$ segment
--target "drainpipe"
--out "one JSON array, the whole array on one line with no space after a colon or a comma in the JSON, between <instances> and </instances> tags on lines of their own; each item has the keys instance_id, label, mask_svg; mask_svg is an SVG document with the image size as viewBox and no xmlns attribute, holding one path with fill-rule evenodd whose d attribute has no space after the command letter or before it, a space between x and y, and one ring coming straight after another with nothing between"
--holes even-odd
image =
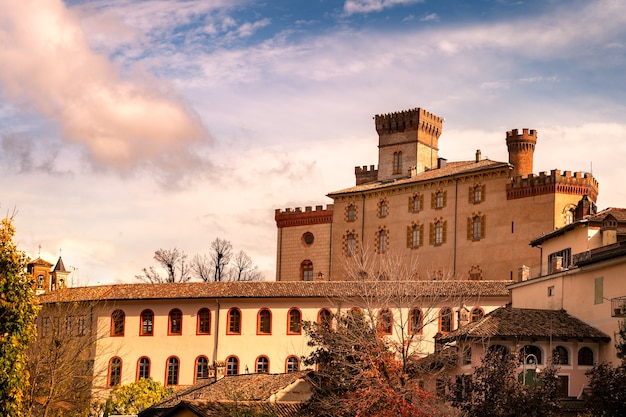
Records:
<instances>
[{"instance_id":1,"label":"drainpipe","mask_svg":"<svg viewBox=\"0 0 626 417\"><path fill-rule=\"evenodd\" d=\"M219 325L220 319L219 315L220 309L220 303L218 299L215 300L216 304L215 322L214 341L213 355L214 375L214 379L217 380L217 372L218 370L217 363L219 340Z\"/></svg>"},{"instance_id":2,"label":"drainpipe","mask_svg":"<svg viewBox=\"0 0 626 417\"><path fill-rule=\"evenodd\" d=\"M457 279L456 275L457 253L457 226L458 218L457 220L458 214L458 184L459 180L457 177L455 180L455 196L454 219L454 235L453 258L453 276L455 280Z\"/></svg>"}]
</instances>

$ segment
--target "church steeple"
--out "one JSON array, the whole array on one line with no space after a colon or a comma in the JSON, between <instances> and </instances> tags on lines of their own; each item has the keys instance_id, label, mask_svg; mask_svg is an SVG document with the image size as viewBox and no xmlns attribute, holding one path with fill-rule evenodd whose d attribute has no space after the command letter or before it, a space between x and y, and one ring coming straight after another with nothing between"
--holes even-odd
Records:
<instances>
[{"instance_id":1,"label":"church steeple","mask_svg":"<svg viewBox=\"0 0 626 417\"><path fill-rule=\"evenodd\" d=\"M51 273L52 276L51 279L52 290L58 289L65 288L67 284L67 278L70 273L66 270L61 256L59 256L58 260Z\"/></svg>"}]
</instances>

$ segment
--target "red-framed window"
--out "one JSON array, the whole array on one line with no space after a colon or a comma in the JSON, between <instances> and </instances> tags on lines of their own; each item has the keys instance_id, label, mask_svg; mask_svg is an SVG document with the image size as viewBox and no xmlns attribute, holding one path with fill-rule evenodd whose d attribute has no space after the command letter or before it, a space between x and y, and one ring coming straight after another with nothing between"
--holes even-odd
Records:
<instances>
[{"instance_id":1,"label":"red-framed window","mask_svg":"<svg viewBox=\"0 0 626 417\"><path fill-rule=\"evenodd\" d=\"M111 315L111 329L110 333L112 337L119 337L124 336L125 324L125 314L123 310L117 308Z\"/></svg>"},{"instance_id":2,"label":"red-framed window","mask_svg":"<svg viewBox=\"0 0 626 417\"><path fill-rule=\"evenodd\" d=\"M421 334L423 329L424 323L424 318L422 310L419 308L412 308L409 312L409 334Z\"/></svg>"},{"instance_id":3,"label":"red-framed window","mask_svg":"<svg viewBox=\"0 0 626 417\"><path fill-rule=\"evenodd\" d=\"M168 319L168 335L182 335L182 314L181 310L177 309L173 309L169 312Z\"/></svg>"},{"instance_id":4,"label":"red-framed window","mask_svg":"<svg viewBox=\"0 0 626 417\"><path fill-rule=\"evenodd\" d=\"M152 336L154 333L154 313L150 310L143 310L141 313L140 331L139 336Z\"/></svg>"},{"instance_id":5,"label":"red-framed window","mask_svg":"<svg viewBox=\"0 0 626 417\"><path fill-rule=\"evenodd\" d=\"M111 387L117 386L121 383L122 367L122 359L118 357L114 357L109 360L108 375L108 386Z\"/></svg>"},{"instance_id":6,"label":"red-framed window","mask_svg":"<svg viewBox=\"0 0 626 417\"><path fill-rule=\"evenodd\" d=\"M443 333L447 333L453 330L453 313L451 308L445 307L440 310L439 319L439 331Z\"/></svg>"},{"instance_id":7,"label":"red-framed window","mask_svg":"<svg viewBox=\"0 0 626 417\"><path fill-rule=\"evenodd\" d=\"M197 335L209 335L211 331L211 311L207 308L203 308L198 311L197 316Z\"/></svg>"},{"instance_id":8,"label":"red-framed window","mask_svg":"<svg viewBox=\"0 0 626 417\"><path fill-rule=\"evenodd\" d=\"M209 378L209 362L207 356L198 356L195 361L195 372L194 383L200 380L205 380Z\"/></svg>"},{"instance_id":9,"label":"red-framed window","mask_svg":"<svg viewBox=\"0 0 626 417\"><path fill-rule=\"evenodd\" d=\"M318 315L318 321L317 319L318 324L328 327L328 328L332 328L332 314L328 309L324 308L319 310Z\"/></svg>"},{"instance_id":10,"label":"red-framed window","mask_svg":"<svg viewBox=\"0 0 626 417\"><path fill-rule=\"evenodd\" d=\"M167 359L166 364L166 376L165 380L167 386L178 385L179 381L180 362L179 358L175 357L176 356L172 356Z\"/></svg>"},{"instance_id":11,"label":"red-framed window","mask_svg":"<svg viewBox=\"0 0 626 417\"><path fill-rule=\"evenodd\" d=\"M257 358L255 362L255 372L258 373L269 373L269 358L263 355L258 357Z\"/></svg>"},{"instance_id":12,"label":"red-framed window","mask_svg":"<svg viewBox=\"0 0 626 417\"><path fill-rule=\"evenodd\" d=\"M385 308L379 310L378 315L378 320L377 324L378 326L378 330L381 334L388 335L392 335L393 323L393 316L390 310Z\"/></svg>"},{"instance_id":13,"label":"red-framed window","mask_svg":"<svg viewBox=\"0 0 626 417\"><path fill-rule=\"evenodd\" d=\"M296 356L290 356L286 359L285 366L285 372L287 373L296 372L300 370L300 361L298 357Z\"/></svg>"},{"instance_id":14,"label":"red-framed window","mask_svg":"<svg viewBox=\"0 0 626 417\"><path fill-rule=\"evenodd\" d=\"M227 314L227 323L226 334L235 335L240 335L241 333L242 316L241 311L237 308L230 308Z\"/></svg>"},{"instance_id":15,"label":"red-framed window","mask_svg":"<svg viewBox=\"0 0 626 417\"><path fill-rule=\"evenodd\" d=\"M301 311L297 308L291 308L288 312L287 334L294 335L301 334L302 328L302 316Z\"/></svg>"},{"instance_id":16,"label":"red-framed window","mask_svg":"<svg viewBox=\"0 0 626 417\"><path fill-rule=\"evenodd\" d=\"M239 373L239 361L238 357L234 356L232 356L227 357L226 361L226 375L238 375Z\"/></svg>"},{"instance_id":17,"label":"red-framed window","mask_svg":"<svg viewBox=\"0 0 626 417\"><path fill-rule=\"evenodd\" d=\"M272 315L270 310L266 308L262 308L264 309L260 309L257 315L257 335L271 335L272 329Z\"/></svg>"},{"instance_id":18,"label":"red-framed window","mask_svg":"<svg viewBox=\"0 0 626 417\"><path fill-rule=\"evenodd\" d=\"M470 322L474 322L480 320L484 315L485 314L483 309L480 307L474 307L470 312Z\"/></svg>"},{"instance_id":19,"label":"red-framed window","mask_svg":"<svg viewBox=\"0 0 626 417\"><path fill-rule=\"evenodd\" d=\"M149 358L147 357L140 357L137 363L137 370L136 381L141 380L139 379L146 378L144 379L150 378L150 373L151 363Z\"/></svg>"}]
</instances>

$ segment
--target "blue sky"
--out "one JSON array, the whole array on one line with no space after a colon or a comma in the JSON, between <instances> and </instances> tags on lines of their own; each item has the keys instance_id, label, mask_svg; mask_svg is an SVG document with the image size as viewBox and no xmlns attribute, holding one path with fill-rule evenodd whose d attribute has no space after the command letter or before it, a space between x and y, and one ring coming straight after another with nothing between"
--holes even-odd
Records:
<instances>
[{"instance_id":1,"label":"blue sky","mask_svg":"<svg viewBox=\"0 0 626 417\"><path fill-rule=\"evenodd\" d=\"M626 5L617 0L471 1L434 0L266 1L208 0L198 1L118 1L0 0L0 188L0 209L17 212L18 241L23 251L55 260L61 249L65 263L75 268L75 282L85 284L129 282L149 264L155 249L176 247L190 254L207 253L214 237L230 239L236 249L246 250L270 280L274 278L276 233L274 209L331 203L325 194L354 184L354 166L377 164L377 138L371 116L420 106L446 119L440 143L440 155L451 160L471 160L477 148L488 158L506 162L505 131L517 128L537 128L539 139L535 154L535 171L563 170L591 171L600 183L599 208L626 207L626 193L623 188L626 123Z\"/></svg>"}]
</instances>

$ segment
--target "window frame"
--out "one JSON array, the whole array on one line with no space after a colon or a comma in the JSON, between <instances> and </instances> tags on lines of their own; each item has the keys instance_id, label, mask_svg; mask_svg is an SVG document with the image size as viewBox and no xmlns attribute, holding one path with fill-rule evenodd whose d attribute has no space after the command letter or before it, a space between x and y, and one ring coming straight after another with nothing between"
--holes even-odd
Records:
<instances>
[{"instance_id":1,"label":"window frame","mask_svg":"<svg viewBox=\"0 0 626 417\"><path fill-rule=\"evenodd\" d=\"M422 309L418 307L414 307L409 310L409 334L414 335L423 333L424 323L424 314ZM417 312L419 316L418 322L414 321L414 316ZM415 325L416 323L420 325L417 331L415 331Z\"/></svg>"},{"instance_id":2,"label":"window frame","mask_svg":"<svg viewBox=\"0 0 626 417\"><path fill-rule=\"evenodd\" d=\"M389 233L388 233L387 229L383 227L378 230L376 235L377 241L376 246L378 255L379 254L383 254L387 252L388 248Z\"/></svg>"},{"instance_id":3,"label":"window frame","mask_svg":"<svg viewBox=\"0 0 626 417\"><path fill-rule=\"evenodd\" d=\"M332 313L328 308L323 308L318 311L317 318L317 322L319 325L323 325L327 327L328 329L332 329ZM326 314L324 313L328 313L328 320L322 317L322 314Z\"/></svg>"},{"instance_id":4,"label":"window frame","mask_svg":"<svg viewBox=\"0 0 626 417\"><path fill-rule=\"evenodd\" d=\"M194 370L195 368L194 375L194 384L202 380L208 380L210 377L210 371L209 362L208 358L204 355L200 355L194 361L195 365ZM199 376L200 374L200 361L203 360L207 362L204 364L205 368L203 368L206 372L204 377Z\"/></svg>"},{"instance_id":5,"label":"window frame","mask_svg":"<svg viewBox=\"0 0 626 417\"><path fill-rule=\"evenodd\" d=\"M448 333L454 330L454 315L453 311L451 307L442 307L439 312L438 322L439 332L442 333ZM444 313L446 313L449 312L449 320L444 317ZM444 322L444 319L448 320L448 323ZM447 316L448 314L445 314Z\"/></svg>"},{"instance_id":6,"label":"window frame","mask_svg":"<svg viewBox=\"0 0 626 417\"><path fill-rule=\"evenodd\" d=\"M300 277L302 281L304 281L308 282L313 281L313 269L314 269L312 261L308 259L305 260L300 263Z\"/></svg>"},{"instance_id":7,"label":"window frame","mask_svg":"<svg viewBox=\"0 0 626 417\"><path fill-rule=\"evenodd\" d=\"M114 387L121 384L122 380L122 367L123 363L122 359L118 356L113 356L109 361L107 383L107 387ZM114 361L116 363L115 374L114 373ZM114 378L116 379L116 383L114 383Z\"/></svg>"},{"instance_id":8,"label":"window frame","mask_svg":"<svg viewBox=\"0 0 626 417\"><path fill-rule=\"evenodd\" d=\"M226 325L226 335L242 335L242 313L240 309L236 307L233 307L228 310L226 317L227 322ZM238 315L237 319L235 322L234 317L235 313Z\"/></svg>"},{"instance_id":9,"label":"window frame","mask_svg":"<svg viewBox=\"0 0 626 417\"><path fill-rule=\"evenodd\" d=\"M578 349L577 356L577 366L594 366L595 362L595 352L589 346L583 346Z\"/></svg>"},{"instance_id":10,"label":"window frame","mask_svg":"<svg viewBox=\"0 0 626 417\"><path fill-rule=\"evenodd\" d=\"M570 365L570 359L569 350L565 347L561 345L558 345L553 348L552 353L552 363L556 365Z\"/></svg>"},{"instance_id":11,"label":"window frame","mask_svg":"<svg viewBox=\"0 0 626 417\"><path fill-rule=\"evenodd\" d=\"M285 373L291 373L300 371L300 361L298 357L294 355L291 355L286 358L285 363ZM295 369L293 369L293 361L291 360L295 360Z\"/></svg>"},{"instance_id":12,"label":"window frame","mask_svg":"<svg viewBox=\"0 0 626 417\"><path fill-rule=\"evenodd\" d=\"M269 357L265 355L259 355L255 360L255 373L258 374L269 374L270 366L270 364ZM261 365L265 369L259 370L259 369Z\"/></svg>"},{"instance_id":13,"label":"window frame","mask_svg":"<svg viewBox=\"0 0 626 417\"><path fill-rule=\"evenodd\" d=\"M350 203L346 208L346 221L349 222L355 222L357 218L357 208L355 204L354 203Z\"/></svg>"},{"instance_id":14,"label":"window frame","mask_svg":"<svg viewBox=\"0 0 626 417\"><path fill-rule=\"evenodd\" d=\"M261 308L257 313L257 335L272 335L272 311L268 308ZM268 328L264 331L263 326L264 328L264 320L267 321L266 326ZM267 317L264 319L264 313L267 313Z\"/></svg>"},{"instance_id":15,"label":"window frame","mask_svg":"<svg viewBox=\"0 0 626 417\"><path fill-rule=\"evenodd\" d=\"M211 314L211 310L205 307L198 310L197 314L197 318L196 335L202 335L202 336L211 334L211 321L212 319ZM203 318L203 314L206 313L206 317Z\"/></svg>"},{"instance_id":16,"label":"window frame","mask_svg":"<svg viewBox=\"0 0 626 417\"><path fill-rule=\"evenodd\" d=\"M150 378L151 370L151 361L149 357L145 356L141 356L137 361L136 382L143 378L147 379ZM142 362L143 360L147 361L147 364L143 364ZM143 373L147 374L147 376L142 376ZM145 368L145 372L144 370L143 368Z\"/></svg>"},{"instance_id":17,"label":"window frame","mask_svg":"<svg viewBox=\"0 0 626 417\"><path fill-rule=\"evenodd\" d=\"M479 320L483 318L485 314L485 312L483 308L478 306L472 308L469 315L469 322L471 323Z\"/></svg>"},{"instance_id":18,"label":"window frame","mask_svg":"<svg viewBox=\"0 0 626 417\"><path fill-rule=\"evenodd\" d=\"M179 336L183 334L183 315L181 310L177 308L172 308L168 314L168 336ZM174 315L179 314L178 320L178 324L176 323Z\"/></svg>"},{"instance_id":19,"label":"window frame","mask_svg":"<svg viewBox=\"0 0 626 417\"><path fill-rule=\"evenodd\" d=\"M296 307L293 307L288 310L287 315L287 335L302 335L302 313L300 309ZM297 321L298 331L292 329L292 325L294 322L292 319L292 313L298 313L298 323Z\"/></svg>"},{"instance_id":20,"label":"window frame","mask_svg":"<svg viewBox=\"0 0 626 417\"><path fill-rule=\"evenodd\" d=\"M434 245L437 246L443 245L444 241L444 232L443 221L439 220L434 223Z\"/></svg>"},{"instance_id":21,"label":"window frame","mask_svg":"<svg viewBox=\"0 0 626 417\"><path fill-rule=\"evenodd\" d=\"M176 356L171 356L166 359L165 374L165 386L178 386L180 379L180 359ZM175 376L175 382L170 382L170 377ZM171 364L173 366L175 363L175 368L170 368Z\"/></svg>"},{"instance_id":22,"label":"window frame","mask_svg":"<svg viewBox=\"0 0 626 417\"><path fill-rule=\"evenodd\" d=\"M225 375L229 376L232 375L238 375L240 374L239 369L240 362L239 358L235 355L230 355L226 358L225 363ZM232 372L232 371L234 367L234 372Z\"/></svg>"},{"instance_id":23,"label":"window frame","mask_svg":"<svg viewBox=\"0 0 626 417\"><path fill-rule=\"evenodd\" d=\"M377 328L379 333L383 335L393 335L393 314L389 308L382 308L378 310L377 319Z\"/></svg>"},{"instance_id":24,"label":"window frame","mask_svg":"<svg viewBox=\"0 0 626 417\"><path fill-rule=\"evenodd\" d=\"M392 175L402 174L402 151L397 151L393 153L392 170Z\"/></svg>"},{"instance_id":25,"label":"window frame","mask_svg":"<svg viewBox=\"0 0 626 417\"><path fill-rule=\"evenodd\" d=\"M110 337L123 337L125 332L125 320L126 316L124 311L120 309L115 309L111 314L111 320Z\"/></svg>"},{"instance_id":26,"label":"window frame","mask_svg":"<svg viewBox=\"0 0 626 417\"><path fill-rule=\"evenodd\" d=\"M356 252L357 248L357 242L356 233L349 231L346 235L346 256L354 256Z\"/></svg>"},{"instance_id":27,"label":"window frame","mask_svg":"<svg viewBox=\"0 0 626 417\"><path fill-rule=\"evenodd\" d=\"M152 310L148 309L144 309L140 314L140 323L139 336L153 336L154 334L154 313ZM149 332L144 331L145 326L144 323L144 317L146 314L150 314Z\"/></svg>"}]
</instances>

